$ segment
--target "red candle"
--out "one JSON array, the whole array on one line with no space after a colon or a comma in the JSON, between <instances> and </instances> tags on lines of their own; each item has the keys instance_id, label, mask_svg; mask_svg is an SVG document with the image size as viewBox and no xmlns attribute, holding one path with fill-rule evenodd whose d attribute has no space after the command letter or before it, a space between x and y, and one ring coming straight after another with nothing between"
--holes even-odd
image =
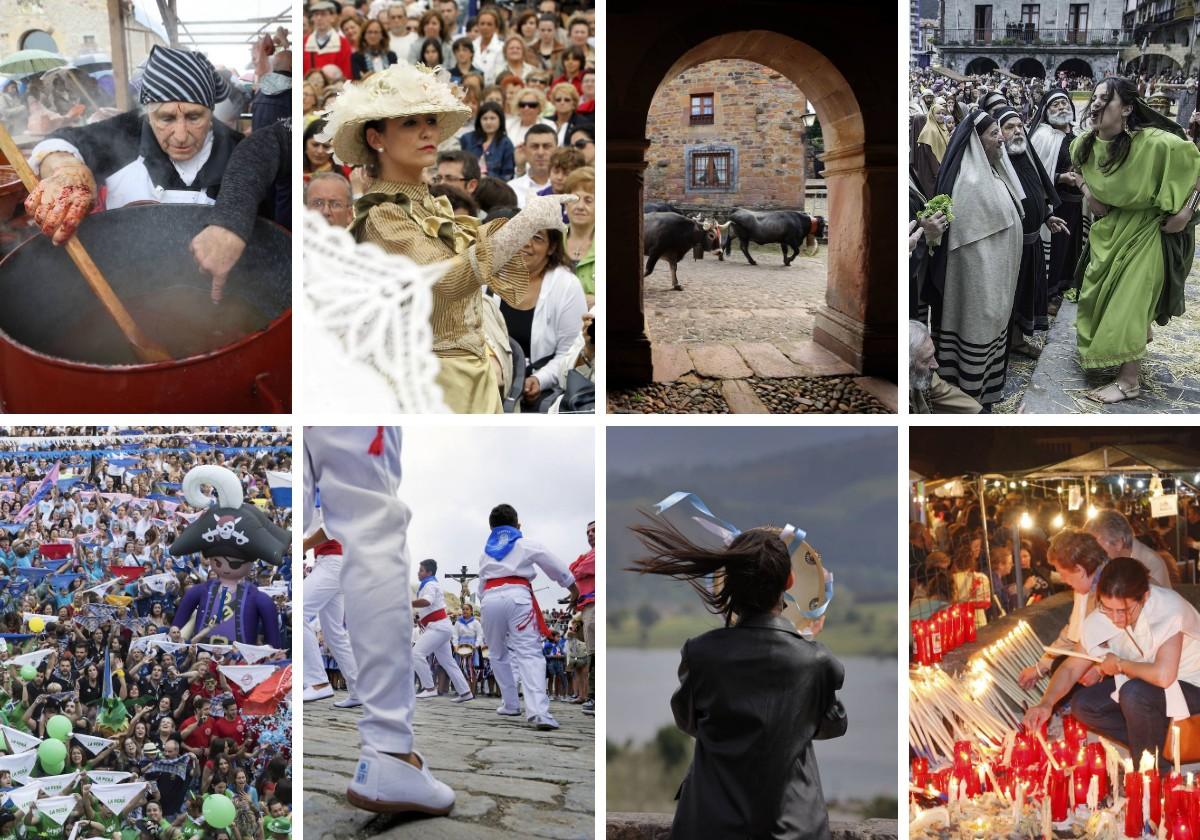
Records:
<instances>
[{"instance_id":1,"label":"red candle","mask_svg":"<svg viewBox=\"0 0 1200 840\"><path fill-rule=\"evenodd\" d=\"M971 769L971 765L972 747L970 741L956 741L954 747L954 769L956 774L961 774L965 773Z\"/></svg>"},{"instance_id":2,"label":"red candle","mask_svg":"<svg viewBox=\"0 0 1200 840\"><path fill-rule=\"evenodd\" d=\"M964 627L966 634L965 640L968 642L974 642L977 640L975 615L976 611L974 603L964 603L964 616L965 620Z\"/></svg>"},{"instance_id":3,"label":"red candle","mask_svg":"<svg viewBox=\"0 0 1200 840\"><path fill-rule=\"evenodd\" d=\"M1143 795L1143 778L1141 774L1132 770L1132 762L1127 759L1125 778L1125 795L1127 799L1124 826L1124 837L1129 838L1143 838L1144 821L1142 805Z\"/></svg>"},{"instance_id":4,"label":"red candle","mask_svg":"<svg viewBox=\"0 0 1200 840\"><path fill-rule=\"evenodd\" d=\"M1087 804L1087 795L1091 777L1091 772L1087 766L1076 766L1073 772L1073 783L1076 807Z\"/></svg>"},{"instance_id":5,"label":"red candle","mask_svg":"<svg viewBox=\"0 0 1200 840\"><path fill-rule=\"evenodd\" d=\"M1186 794L1183 777L1180 773L1171 772L1163 781L1163 796L1164 806L1163 817L1170 827L1181 808L1186 812Z\"/></svg>"},{"instance_id":6,"label":"red candle","mask_svg":"<svg viewBox=\"0 0 1200 840\"><path fill-rule=\"evenodd\" d=\"M1108 797L1108 778L1106 760L1103 745L1099 743L1087 744L1088 766L1093 776L1098 779L1098 801L1103 802Z\"/></svg>"},{"instance_id":7,"label":"red candle","mask_svg":"<svg viewBox=\"0 0 1200 840\"><path fill-rule=\"evenodd\" d=\"M1190 821L1185 814L1178 814L1173 818L1169 824L1169 836L1170 840L1194 840L1195 835Z\"/></svg>"},{"instance_id":8,"label":"red candle","mask_svg":"<svg viewBox=\"0 0 1200 840\"><path fill-rule=\"evenodd\" d=\"M1066 770L1052 770L1050 777L1050 788L1049 792L1051 805L1051 821L1056 822L1063 822L1068 816L1068 774Z\"/></svg>"},{"instance_id":9,"label":"red candle","mask_svg":"<svg viewBox=\"0 0 1200 840\"><path fill-rule=\"evenodd\" d=\"M932 617L928 623L929 625L930 663L936 663L941 661L943 654L943 630L944 622L943 618L944 612L939 612Z\"/></svg>"},{"instance_id":10,"label":"red candle","mask_svg":"<svg viewBox=\"0 0 1200 840\"><path fill-rule=\"evenodd\" d=\"M1157 828L1161 819L1162 793L1161 777L1156 767L1145 772L1146 782L1149 792L1149 813L1148 817L1151 824Z\"/></svg>"},{"instance_id":11,"label":"red candle","mask_svg":"<svg viewBox=\"0 0 1200 840\"><path fill-rule=\"evenodd\" d=\"M1033 760L1033 750L1030 737L1022 733L1017 733L1014 740L1014 745L1011 756L1011 760L1014 771L1023 771Z\"/></svg>"},{"instance_id":12,"label":"red candle","mask_svg":"<svg viewBox=\"0 0 1200 840\"><path fill-rule=\"evenodd\" d=\"M912 783L915 787L923 789L929 784L929 774L928 759L921 757L915 757L912 762Z\"/></svg>"}]
</instances>

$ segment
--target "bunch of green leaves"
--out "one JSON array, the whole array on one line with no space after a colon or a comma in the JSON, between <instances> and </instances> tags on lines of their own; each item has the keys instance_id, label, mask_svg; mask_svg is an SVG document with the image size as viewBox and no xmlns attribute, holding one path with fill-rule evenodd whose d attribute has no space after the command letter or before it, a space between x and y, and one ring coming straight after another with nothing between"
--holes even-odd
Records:
<instances>
[{"instance_id":1,"label":"bunch of green leaves","mask_svg":"<svg viewBox=\"0 0 1200 840\"><path fill-rule=\"evenodd\" d=\"M917 214L918 218L927 218L939 212L943 213L947 222L952 222L954 218L952 211L953 202L950 196L945 194L939 194L928 200L923 209Z\"/></svg>"}]
</instances>

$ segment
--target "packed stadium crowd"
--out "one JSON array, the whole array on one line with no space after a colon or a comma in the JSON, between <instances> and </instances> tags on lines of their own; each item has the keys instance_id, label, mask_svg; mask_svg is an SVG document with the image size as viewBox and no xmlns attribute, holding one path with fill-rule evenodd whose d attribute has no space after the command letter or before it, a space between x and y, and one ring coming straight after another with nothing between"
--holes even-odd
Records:
<instances>
[{"instance_id":1,"label":"packed stadium crowd","mask_svg":"<svg viewBox=\"0 0 1200 840\"><path fill-rule=\"evenodd\" d=\"M220 465L236 474L245 500L281 529L290 526L290 434L279 429L148 429L41 427L3 430L0 446L0 727L4 737L0 757L0 837L202 838L206 840L243 840L287 837L291 834L290 575L288 560L254 563L245 580L229 591L216 584L215 561L171 550L190 525L209 515L184 498L187 471L199 465ZM222 609L200 608L196 596L206 591L238 593ZM253 593L255 612L240 614L245 593Z\"/></svg>"}]
</instances>

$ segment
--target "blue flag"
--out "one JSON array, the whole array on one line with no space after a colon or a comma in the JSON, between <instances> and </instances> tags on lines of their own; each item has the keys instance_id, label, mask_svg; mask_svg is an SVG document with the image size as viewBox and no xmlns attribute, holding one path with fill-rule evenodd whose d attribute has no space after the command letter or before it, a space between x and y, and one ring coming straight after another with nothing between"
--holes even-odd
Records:
<instances>
[{"instance_id":1,"label":"blue flag","mask_svg":"<svg viewBox=\"0 0 1200 840\"><path fill-rule=\"evenodd\" d=\"M107 645L105 651L103 674L103 678L102 699L107 699L113 696L111 658L111 651Z\"/></svg>"}]
</instances>

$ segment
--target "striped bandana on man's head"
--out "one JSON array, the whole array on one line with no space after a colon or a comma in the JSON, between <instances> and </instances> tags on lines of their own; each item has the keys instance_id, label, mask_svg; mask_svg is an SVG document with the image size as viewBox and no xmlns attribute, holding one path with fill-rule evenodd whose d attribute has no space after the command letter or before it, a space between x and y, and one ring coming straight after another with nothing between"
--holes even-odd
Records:
<instances>
[{"instance_id":1,"label":"striped bandana on man's head","mask_svg":"<svg viewBox=\"0 0 1200 840\"><path fill-rule=\"evenodd\" d=\"M147 60L141 86L139 100L142 104L164 102L185 102L203 105L211 110L217 102L224 100L229 94L229 87L204 54L182 49L169 48L156 45Z\"/></svg>"}]
</instances>

